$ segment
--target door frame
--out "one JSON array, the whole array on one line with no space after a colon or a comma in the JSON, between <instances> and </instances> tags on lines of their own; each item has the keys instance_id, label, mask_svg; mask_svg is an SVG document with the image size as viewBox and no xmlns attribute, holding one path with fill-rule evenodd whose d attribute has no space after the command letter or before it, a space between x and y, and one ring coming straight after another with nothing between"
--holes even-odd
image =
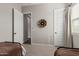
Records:
<instances>
[{"instance_id":1,"label":"door frame","mask_svg":"<svg viewBox=\"0 0 79 59\"><path fill-rule=\"evenodd\" d=\"M12 8L12 41L14 44L14 8Z\"/></svg>"},{"instance_id":2,"label":"door frame","mask_svg":"<svg viewBox=\"0 0 79 59\"><path fill-rule=\"evenodd\" d=\"M32 21L32 12L23 12L23 15L25 14L28 14L31 13L31 21ZM24 16L23 16L23 40L24 40ZM32 45L32 30L31 30L31 33L30 34L31 34L31 45ZM31 24L31 29L32 29L32 24ZM31 22L32 23L32 22Z\"/></svg>"}]
</instances>

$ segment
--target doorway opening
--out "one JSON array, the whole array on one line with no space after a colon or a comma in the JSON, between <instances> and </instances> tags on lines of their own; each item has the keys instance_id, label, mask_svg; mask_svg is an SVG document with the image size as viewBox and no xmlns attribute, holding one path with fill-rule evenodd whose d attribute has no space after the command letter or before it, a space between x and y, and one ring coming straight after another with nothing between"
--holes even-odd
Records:
<instances>
[{"instance_id":1,"label":"doorway opening","mask_svg":"<svg viewBox=\"0 0 79 59\"><path fill-rule=\"evenodd\" d=\"M28 13L23 15L24 19L24 23L23 21L24 25L23 28L24 26L24 44L31 44L31 13Z\"/></svg>"}]
</instances>

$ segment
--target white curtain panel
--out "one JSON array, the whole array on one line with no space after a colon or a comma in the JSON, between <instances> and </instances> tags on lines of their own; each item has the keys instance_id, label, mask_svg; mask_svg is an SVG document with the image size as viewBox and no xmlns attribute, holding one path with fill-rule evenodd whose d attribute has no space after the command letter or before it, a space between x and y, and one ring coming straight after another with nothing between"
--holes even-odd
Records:
<instances>
[{"instance_id":1,"label":"white curtain panel","mask_svg":"<svg viewBox=\"0 0 79 59\"><path fill-rule=\"evenodd\" d=\"M64 26L65 24L64 29L64 35L65 41L64 39L65 44L64 45L65 47L69 47L72 48L73 47L72 43L73 44L72 40L71 27L71 7L68 3L65 9L65 19L64 23L65 21Z\"/></svg>"}]
</instances>

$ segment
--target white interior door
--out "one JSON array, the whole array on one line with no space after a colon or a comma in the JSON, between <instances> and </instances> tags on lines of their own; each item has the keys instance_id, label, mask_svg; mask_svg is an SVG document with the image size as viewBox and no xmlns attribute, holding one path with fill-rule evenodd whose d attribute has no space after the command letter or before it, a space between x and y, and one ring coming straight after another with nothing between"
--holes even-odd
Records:
<instances>
[{"instance_id":1,"label":"white interior door","mask_svg":"<svg viewBox=\"0 0 79 59\"><path fill-rule=\"evenodd\" d=\"M62 9L55 9L54 12L54 45L57 46L63 46L64 44L64 27L63 29L64 25L63 27L64 23L64 8L60 8Z\"/></svg>"},{"instance_id":2,"label":"white interior door","mask_svg":"<svg viewBox=\"0 0 79 59\"><path fill-rule=\"evenodd\" d=\"M23 14L17 10L15 8L14 11L14 42L24 43L23 42Z\"/></svg>"}]
</instances>

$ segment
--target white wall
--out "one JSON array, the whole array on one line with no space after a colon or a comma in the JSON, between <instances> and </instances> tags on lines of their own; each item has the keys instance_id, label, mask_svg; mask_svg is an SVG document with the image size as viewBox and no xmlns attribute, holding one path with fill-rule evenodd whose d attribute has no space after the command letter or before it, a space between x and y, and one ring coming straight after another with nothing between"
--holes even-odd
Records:
<instances>
[{"instance_id":1,"label":"white wall","mask_svg":"<svg viewBox=\"0 0 79 59\"><path fill-rule=\"evenodd\" d=\"M19 5L15 4L0 4L0 42L5 41L12 41L12 8L15 8L19 10L20 11L21 11L21 7Z\"/></svg>"},{"instance_id":2,"label":"white wall","mask_svg":"<svg viewBox=\"0 0 79 59\"><path fill-rule=\"evenodd\" d=\"M22 11L23 13L28 12L32 12L31 26L31 35L32 43L36 43L45 44L53 44L53 9L58 8L63 8L64 6L64 4L37 4L39 5L26 6L22 7ZM45 19L47 22L47 26L44 28L39 28L37 25L38 20L40 20L41 19Z\"/></svg>"}]
</instances>

